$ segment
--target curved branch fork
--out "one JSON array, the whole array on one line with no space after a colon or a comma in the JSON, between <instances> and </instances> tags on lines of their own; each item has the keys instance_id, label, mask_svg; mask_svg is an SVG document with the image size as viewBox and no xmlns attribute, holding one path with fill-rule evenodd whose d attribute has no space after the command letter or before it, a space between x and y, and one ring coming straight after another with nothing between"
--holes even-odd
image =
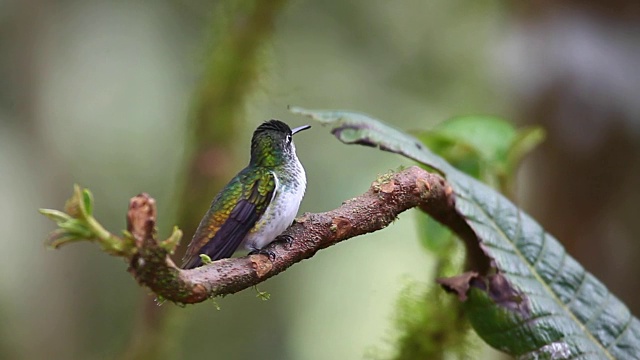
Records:
<instances>
[{"instance_id":1,"label":"curved branch fork","mask_svg":"<svg viewBox=\"0 0 640 360\"><path fill-rule=\"evenodd\" d=\"M128 215L128 230L132 235L137 250L131 258L129 270L139 283L148 287L157 294L168 300L180 303L198 303L215 296L231 294L257 284L285 270L296 263L313 256L319 250L356 236L376 231L386 227L402 212L413 207L418 207L446 225L452 219L460 219L455 211L451 187L441 177L414 166L400 172L382 175L373 182L369 190L362 195L346 201L338 208L328 212L312 214L305 212L285 233L294 239L289 243L273 242L267 249L275 254L275 260L270 260L266 255L252 255L240 258L223 259L192 270L180 270L169 257L167 247L157 240L155 233L155 201L145 193L131 199Z\"/></svg>"}]
</instances>

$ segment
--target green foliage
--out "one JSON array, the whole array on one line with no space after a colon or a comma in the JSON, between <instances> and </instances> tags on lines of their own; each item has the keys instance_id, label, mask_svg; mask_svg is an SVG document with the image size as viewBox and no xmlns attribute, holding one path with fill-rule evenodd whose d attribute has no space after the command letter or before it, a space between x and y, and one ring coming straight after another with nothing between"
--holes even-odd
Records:
<instances>
[{"instance_id":1,"label":"green foliage","mask_svg":"<svg viewBox=\"0 0 640 360\"><path fill-rule=\"evenodd\" d=\"M444 158L456 168L486 183L492 184L503 192L508 191L506 184L511 182L515 175L518 163L525 153L543 138L543 131L538 128L529 128L518 131L508 122L498 118L482 116L469 116L450 119L440 124L430 131L419 132L418 137L433 151ZM469 341L466 331L468 327L467 319L461 315L463 311L460 302L444 294L435 284L419 295L402 294L398 304L399 318L398 328L401 332L398 343L399 353L396 359L434 358L442 357L446 353L461 358L465 356ZM461 270L461 261L455 262L453 258L463 250L461 244L450 230L431 218L418 213L418 227L421 244L435 256L436 275L439 277L452 275ZM519 152L517 156L511 154L515 151Z\"/></svg>"},{"instance_id":2,"label":"green foliage","mask_svg":"<svg viewBox=\"0 0 640 360\"><path fill-rule=\"evenodd\" d=\"M457 169L495 188L504 194L509 195L512 190L517 168L523 157L543 140L545 135L543 129L539 127L528 127L521 129L517 129L510 123L502 119L491 116L464 116L452 118L441 123L431 130L417 132L418 138L432 151L443 158ZM428 250L441 254L455 238L447 228L430 218L420 217L419 227L422 243Z\"/></svg>"},{"instance_id":3,"label":"green foliage","mask_svg":"<svg viewBox=\"0 0 640 360\"><path fill-rule=\"evenodd\" d=\"M170 236L165 240L160 243L160 245L165 251L171 255L173 255L181 240L183 235L182 231L176 226L174 226L173 230Z\"/></svg>"},{"instance_id":4,"label":"green foliage","mask_svg":"<svg viewBox=\"0 0 640 360\"><path fill-rule=\"evenodd\" d=\"M431 130L418 133L418 138L431 150L444 158L453 166L469 175L490 185L504 193L509 192L518 166L523 157L542 141L545 135L543 129L539 127L528 127L521 129L517 129L510 123L500 118L489 116L465 116L450 119L441 123Z\"/></svg>"},{"instance_id":5,"label":"green foliage","mask_svg":"<svg viewBox=\"0 0 640 360\"><path fill-rule=\"evenodd\" d=\"M310 111L298 108L294 111L334 126L333 133L343 142L369 145L400 154L439 170L453 188L456 198L456 208L476 235L486 257L490 259L494 267L492 273L468 278L469 291L459 291L462 297L468 297L465 303L466 312L477 334L491 345L512 355L527 359L566 359L571 358L592 359L636 359L640 353L640 321L601 283L565 252L561 244L553 237L545 232L536 222L497 191L458 170L426 148L416 139L363 114L335 111ZM519 149L513 157L520 156L533 140L528 140L514 147Z\"/></svg>"},{"instance_id":6,"label":"green foliage","mask_svg":"<svg viewBox=\"0 0 640 360\"><path fill-rule=\"evenodd\" d=\"M72 197L66 202L65 207L66 213L58 210L48 209L40 209L39 212L58 224L58 228L51 232L48 238L48 242L51 247L56 249L71 242L86 241L96 241L100 243L104 251L116 255L127 255L134 252L133 239L127 236L121 239L108 232L93 216L93 196L88 189L82 189L79 185L74 185L74 191Z\"/></svg>"},{"instance_id":7,"label":"green foliage","mask_svg":"<svg viewBox=\"0 0 640 360\"><path fill-rule=\"evenodd\" d=\"M468 358L468 352L472 345L469 335L469 322L463 314L463 307L461 303L445 293L435 284L424 286L414 283L409 283L403 290L397 303L396 326L398 333L396 344L396 352L394 359L400 360L407 359L464 359ZM462 243L455 241L451 233L447 232L446 247L441 248L440 252L434 253L436 277L456 273L462 266ZM425 215L419 214L424 218L428 219Z\"/></svg>"},{"instance_id":8,"label":"green foliage","mask_svg":"<svg viewBox=\"0 0 640 360\"><path fill-rule=\"evenodd\" d=\"M74 192L65 205L65 212L51 209L40 209L39 212L52 220L57 224L57 228L49 234L47 242L54 249L73 242L84 241L96 241L107 254L129 258L138 251L134 237L128 230L123 231L123 236L119 237L114 235L105 229L93 216L93 194L87 189L74 184ZM171 254L175 251L182 237L182 231L175 226L172 233L166 240L158 242L159 247Z\"/></svg>"},{"instance_id":9,"label":"green foliage","mask_svg":"<svg viewBox=\"0 0 640 360\"><path fill-rule=\"evenodd\" d=\"M397 343L398 349L394 359L401 360L426 359L443 359L447 353L447 358L467 358L469 339L468 333L469 325L465 318L459 302L454 298L444 293L436 285L425 288L416 283L407 285L400 295L397 305L397 312L396 327L399 332Z\"/></svg>"},{"instance_id":10,"label":"green foliage","mask_svg":"<svg viewBox=\"0 0 640 360\"><path fill-rule=\"evenodd\" d=\"M256 286L254 286L254 290L256 291L256 297L264 301L265 301L269 300L271 296L269 292L258 290L260 289Z\"/></svg>"}]
</instances>

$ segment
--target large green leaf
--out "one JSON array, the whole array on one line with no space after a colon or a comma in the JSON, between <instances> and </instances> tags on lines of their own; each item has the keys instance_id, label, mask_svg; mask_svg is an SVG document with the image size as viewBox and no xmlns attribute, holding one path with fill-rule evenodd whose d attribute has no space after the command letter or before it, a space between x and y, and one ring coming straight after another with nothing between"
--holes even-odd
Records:
<instances>
[{"instance_id":1,"label":"large green leaf","mask_svg":"<svg viewBox=\"0 0 640 360\"><path fill-rule=\"evenodd\" d=\"M472 115L451 118L440 123L431 129L416 132L416 137L433 152L442 157L457 169L497 189L502 193L508 196L512 194L515 175L521 159L544 139L545 133L541 127L531 127L517 128L506 120L494 116ZM455 239L449 230L433 219L425 216L420 216L418 226L421 236L421 242L429 251L445 256L450 250Z\"/></svg>"},{"instance_id":2,"label":"large green leaf","mask_svg":"<svg viewBox=\"0 0 640 360\"><path fill-rule=\"evenodd\" d=\"M495 116L483 116L476 115L451 118L426 131L422 131L417 134L418 138L434 152L444 157L452 165L477 179L496 187L503 193L511 191L510 184L516 169L522 157L543 140L545 135L543 129L539 127L526 127L518 129L508 122Z\"/></svg>"},{"instance_id":3,"label":"large green leaf","mask_svg":"<svg viewBox=\"0 0 640 360\"><path fill-rule=\"evenodd\" d=\"M465 219L477 236L484 253L490 258L496 274L470 275L466 278L471 286L465 306L474 329L489 344L508 353L524 359L640 359L640 321L601 283L568 254L560 243L531 218L498 192L457 170L429 150L413 137L362 114L339 111L315 111L293 107L292 112L309 116L333 127L332 133L345 143L375 146L383 150L401 154L440 171L452 187L456 196L456 209Z\"/></svg>"}]
</instances>

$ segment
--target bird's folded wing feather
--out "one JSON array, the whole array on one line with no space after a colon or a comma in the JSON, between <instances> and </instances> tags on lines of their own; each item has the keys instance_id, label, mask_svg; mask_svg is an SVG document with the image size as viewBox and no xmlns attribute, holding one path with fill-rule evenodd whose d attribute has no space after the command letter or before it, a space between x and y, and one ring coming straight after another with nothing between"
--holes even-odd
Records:
<instances>
[{"instance_id":1,"label":"bird's folded wing feather","mask_svg":"<svg viewBox=\"0 0 640 360\"><path fill-rule=\"evenodd\" d=\"M207 214L200 224L186 252L182 268L189 269L203 265L202 264L199 254L207 254L213 261L229 257L233 254L256 223L265 212L274 194L276 181L274 174L268 170L251 175L241 173L237 179L242 185L231 183L215 198ZM233 191L234 188L239 190Z\"/></svg>"}]
</instances>

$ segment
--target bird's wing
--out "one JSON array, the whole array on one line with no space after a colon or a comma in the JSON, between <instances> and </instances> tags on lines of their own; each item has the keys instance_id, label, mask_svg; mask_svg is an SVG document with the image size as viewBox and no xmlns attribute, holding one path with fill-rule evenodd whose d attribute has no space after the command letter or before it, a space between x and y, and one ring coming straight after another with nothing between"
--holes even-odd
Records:
<instances>
[{"instance_id":1,"label":"bird's wing","mask_svg":"<svg viewBox=\"0 0 640 360\"><path fill-rule=\"evenodd\" d=\"M201 222L186 252L183 263L182 268L189 269L203 265L202 264L199 254L207 254L213 261L230 257L240 245L242 241L260 218L265 212L275 193L277 179L271 171L262 171L252 176L241 173L238 179L241 185L231 183L216 196L207 214ZM234 188L239 190L233 191Z\"/></svg>"}]
</instances>

